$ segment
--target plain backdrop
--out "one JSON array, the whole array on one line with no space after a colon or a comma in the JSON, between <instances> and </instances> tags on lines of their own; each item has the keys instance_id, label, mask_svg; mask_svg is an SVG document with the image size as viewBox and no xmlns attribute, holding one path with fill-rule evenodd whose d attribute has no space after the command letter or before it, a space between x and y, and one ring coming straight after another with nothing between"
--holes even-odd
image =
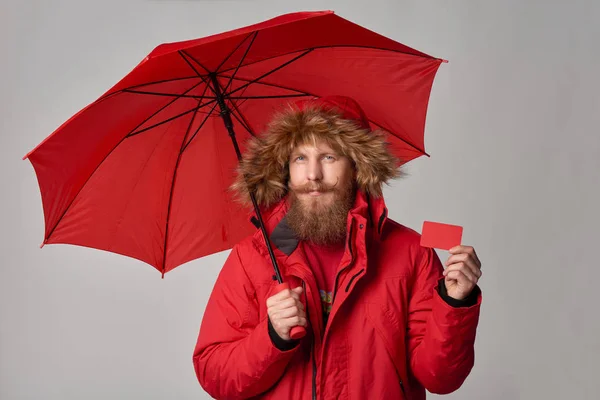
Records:
<instances>
[{"instance_id":1,"label":"plain backdrop","mask_svg":"<svg viewBox=\"0 0 600 400\"><path fill-rule=\"evenodd\" d=\"M432 91L424 143L431 157L423 157L405 166L409 176L384 189L391 217L419 232L424 219L464 225L464 243L475 247L483 263L483 304L476 345L476 364L466 383L448 399L600 399L600 333L598 248L600 219L600 77L600 3L596 1L466 1L339 0L333 1L188 0L136 1L17 0L0 2L0 171L1 175L0 399L209 399L196 381L191 356L207 299L228 251L193 261L168 273L163 281L155 269L138 261L102 251L67 245L49 245L39 250L44 230L40 194L32 166L21 158L73 114L105 92L160 43L190 39L237 28L292 11L330 9L348 19L425 52L451 61L441 66ZM449 254L439 253L444 262Z\"/></svg>"}]
</instances>

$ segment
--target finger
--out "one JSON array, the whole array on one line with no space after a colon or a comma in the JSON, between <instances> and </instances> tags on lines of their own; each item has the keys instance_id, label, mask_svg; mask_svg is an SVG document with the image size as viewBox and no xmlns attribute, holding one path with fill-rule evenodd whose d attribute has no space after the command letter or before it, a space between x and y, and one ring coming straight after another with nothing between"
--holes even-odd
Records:
<instances>
[{"instance_id":1,"label":"finger","mask_svg":"<svg viewBox=\"0 0 600 400\"><path fill-rule=\"evenodd\" d=\"M294 305L286 308L292 308L296 307L300 310L304 311L304 305L301 301L295 300Z\"/></svg>"},{"instance_id":2,"label":"finger","mask_svg":"<svg viewBox=\"0 0 600 400\"><path fill-rule=\"evenodd\" d=\"M304 289L300 286L291 290L291 297L292 297L297 300L300 301L301 294L303 290Z\"/></svg>"},{"instance_id":3,"label":"finger","mask_svg":"<svg viewBox=\"0 0 600 400\"><path fill-rule=\"evenodd\" d=\"M448 252L451 254L455 254L464 253L465 251L465 247L467 247L462 245L458 245L449 249Z\"/></svg>"},{"instance_id":4,"label":"finger","mask_svg":"<svg viewBox=\"0 0 600 400\"><path fill-rule=\"evenodd\" d=\"M300 302L296 301L293 299L287 299L275 305L268 309L268 311L272 313L276 313L280 312L284 310L296 309L301 311L303 314L305 311L305 305Z\"/></svg>"},{"instance_id":5,"label":"finger","mask_svg":"<svg viewBox=\"0 0 600 400\"><path fill-rule=\"evenodd\" d=\"M460 251L452 253L452 254L448 259L446 263L447 265L449 261L450 263L455 260L462 261L466 260L467 258L471 258L475 261L476 261L475 256L474 258L473 253L467 250L463 250L465 251Z\"/></svg>"},{"instance_id":6,"label":"finger","mask_svg":"<svg viewBox=\"0 0 600 400\"><path fill-rule=\"evenodd\" d=\"M481 268L481 262L474 248L472 246L470 249L472 253L472 255L479 268Z\"/></svg>"},{"instance_id":7,"label":"finger","mask_svg":"<svg viewBox=\"0 0 600 400\"><path fill-rule=\"evenodd\" d=\"M288 298L293 298L300 301L300 294L303 290L302 287L298 287L291 290L289 289L285 289L278 293L272 296L267 299L267 307L269 307L284 300Z\"/></svg>"},{"instance_id":8,"label":"finger","mask_svg":"<svg viewBox=\"0 0 600 400\"><path fill-rule=\"evenodd\" d=\"M457 264L454 264L449 267L445 270L443 275L447 277L453 275L450 275L451 272L455 272L457 271L462 272L462 274L466 276L469 280L473 282L477 282L478 278L477 277L470 268L461 263Z\"/></svg>"},{"instance_id":9,"label":"finger","mask_svg":"<svg viewBox=\"0 0 600 400\"><path fill-rule=\"evenodd\" d=\"M292 292L297 293L298 295L302 293L303 289L303 287L301 286L299 286L297 287L293 289L292 288Z\"/></svg>"},{"instance_id":10,"label":"finger","mask_svg":"<svg viewBox=\"0 0 600 400\"><path fill-rule=\"evenodd\" d=\"M291 318L277 319L273 318L272 322L273 326L277 332L280 336L284 337L289 335L289 332L291 328L301 323L300 317L289 317Z\"/></svg>"},{"instance_id":11,"label":"finger","mask_svg":"<svg viewBox=\"0 0 600 400\"><path fill-rule=\"evenodd\" d=\"M480 269L481 267L481 262L474 248L475 247L469 246L459 245L450 249L449 252L451 254L468 254L472 256L476 264Z\"/></svg>"},{"instance_id":12,"label":"finger","mask_svg":"<svg viewBox=\"0 0 600 400\"><path fill-rule=\"evenodd\" d=\"M291 297L286 299L285 299L273 304L269 307L267 308L275 312L295 306L297 304L297 300Z\"/></svg>"},{"instance_id":13,"label":"finger","mask_svg":"<svg viewBox=\"0 0 600 400\"><path fill-rule=\"evenodd\" d=\"M291 298L295 299L297 301L301 301L300 298L300 294L296 293L297 292L292 292L291 294Z\"/></svg>"},{"instance_id":14,"label":"finger","mask_svg":"<svg viewBox=\"0 0 600 400\"><path fill-rule=\"evenodd\" d=\"M275 330L279 336L285 339L289 336L290 327L287 326L282 320L278 320L272 319L272 324Z\"/></svg>"},{"instance_id":15,"label":"finger","mask_svg":"<svg viewBox=\"0 0 600 400\"><path fill-rule=\"evenodd\" d=\"M273 318L276 319L283 319L302 315L300 315L302 311L298 306L291 306L293 307L286 308L278 311L274 313Z\"/></svg>"},{"instance_id":16,"label":"finger","mask_svg":"<svg viewBox=\"0 0 600 400\"><path fill-rule=\"evenodd\" d=\"M283 318L288 318L293 317L297 315L301 317L306 317L306 311L302 308L300 304L292 307L285 308L282 310L275 311L273 317L276 318L282 319Z\"/></svg>"},{"instance_id":17,"label":"finger","mask_svg":"<svg viewBox=\"0 0 600 400\"><path fill-rule=\"evenodd\" d=\"M459 254L449 257L445 265L449 267L449 266L462 263L466 264L473 274L480 278L481 274L481 271L475 260L469 254L463 253L464 254Z\"/></svg>"},{"instance_id":18,"label":"finger","mask_svg":"<svg viewBox=\"0 0 600 400\"><path fill-rule=\"evenodd\" d=\"M457 265L463 264L466 269L472 274L478 278L482 277L482 271L476 266L474 261L472 259L468 258L465 262L454 264L452 265Z\"/></svg>"},{"instance_id":19,"label":"finger","mask_svg":"<svg viewBox=\"0 0 600 400\"><path fill-rule=\"evenodd\" d=\"M465 261L468 257L468 255L464 253L456 253L458 254L451 255L447 260L445 263L446 266L448 266L452 264Z\"/></svg>"},{"instance_id":20,"label":"finger","mask_svg":"<svg viewBox=\"0 0 600 400\"><path fill-rule=\"evenodd\" d=\"M267 306L277 303L284 299L291 297L291 296L293 292L289 289L285 289L275 294L267 299Z\"/></svg>"},{"instance_id":21,"label":"finger","mask_svg":"<svg viewBox=\"0 0 600 400\"><path fill-rule=\"evenodd\" d=\"M478 276L476 276L472 270L462 263L454 264L445 270L443 275L451 278L457 275L454 273L458 272L462 273L468 280L474 283L478 282Z\"/></svg>"},{"instance_id":22,"label":"finger","mask_svg":"<svg viewBox=\"0 0 600 400\"><path fill-rule=\"evenodd\" d=\"M280 326L289 329L295 326L305 326L307 325L307 321L305 317L295 316L287 318L283 318L279 320Z\"/></svg>"},{"instance_id":23,"label":"finger","mask_svg":"<svg viewBox=\"0 0 600 400\"><path fill-rule=\"evenodd\" d=\"M472 286L476 285L475 284L472 280L470 280L464 272L459 270L455 270L451 271L447 274L446 279L454 280L459 284L457 285L469 287Z\"/></svg>"}]
</instances>

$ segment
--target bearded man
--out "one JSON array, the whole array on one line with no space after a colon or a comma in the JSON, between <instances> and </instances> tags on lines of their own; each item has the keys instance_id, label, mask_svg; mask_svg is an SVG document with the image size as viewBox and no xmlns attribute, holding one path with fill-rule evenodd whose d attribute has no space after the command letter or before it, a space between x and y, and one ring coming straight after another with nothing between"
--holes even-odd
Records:
<instances>
[{"instance_id":1,"label":"bearded man","mask_svg":"<svg viewBox=\"0 0 600 400\"><path fill-rule=\"evenodd\" d=\"M420 234L388 218L381 185L400 175L399 162L389 148L382 133L372 131L367 118L357 102L348 97L332 96L295 103L274 117L264 134L251 140L241 162L234 188L247 203L251 191L264 211L263 218L284 279L293 288L278 293L266 244L260 231L234 246L216 282L205 311L193 356L195 371L201 386L213 397L219 399L425 399L426 390L439 394L451 393L462 385L474 366L474 346L482 294L477 282L481 276L481 263L473 247L460 245L453 248L444 268L434 250L420 246ZM298 341L290 338L290 330L298 325L306 328L308 334Z\"/></svg>"}]
</instances>

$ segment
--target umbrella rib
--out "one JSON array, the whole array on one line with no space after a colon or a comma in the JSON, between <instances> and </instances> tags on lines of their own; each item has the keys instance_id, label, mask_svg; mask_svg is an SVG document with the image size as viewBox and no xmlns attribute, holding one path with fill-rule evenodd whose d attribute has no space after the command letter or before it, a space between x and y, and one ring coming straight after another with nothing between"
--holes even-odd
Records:
<instances>
[{"instance_id":1,"label":"umbrella rib","mask_svg":"<svg viewBox=\"0 0 600 400\"><path fill-rule=\"evenodd\" d=\"M422 58L427 58L442 61L441 59L434 57L414 54L407 52L387 48L383 48L374 46L354 45L331 45L327 46L315 46L310 48L310 50L315 50L333 48L351 48L368 49L386 51L402 54L410 56ZM299 49L284 53L262 59L250 62L248 64L244 64L242 67L248 66L262 62L271 60L279 57L283 57L292 54L302 51L302 49ZM234 69L234 67L232 67L219 72L222 74L230 71Z\"/></svg>"},{"instance_id":2,"label":"umbrella rib","mask_svg":"<svg viewBox=\"0 0 600 400\"><path fill-rule=\"evenodd\" d=\"M167 252L169 225L170 218L171 214L173 195L177 174L178 168L182 155L185 143L192 126L197 115L198 107L192 117L186 131L181 144L180 149L173 171L172 178L169 195L169 199L167 209L167 213L165 227L165 233L163 250L162 269L162 275L163 279L166 271L166 262ZM203 123L208 119L209 114L205 119ZM203 94L206 92L207 84Z\"/></svg>"},{"instance_id":3,"label":"umbrella rib","mask_svg":"<svg viewBox=\"0 0 600 400\"><path fill-rule=\"evenodd\" d=\"M250 43L246 49L244 54L241 59L238 65L235 69L234 77L241 65L245 59L259 31L255 31L242 40L236 47L221 63L217 68L217 71L237 50L250 36L253 36ZM209 75L213 73L195 58L183 50L179 50L178 52L181 56L192 69L198 76L203 77L200 73L191 63L188 58L192 60L205 70ZM231 79L226 86L225 90L231 85ZM209 85L209 87L213 93L215 93L214 89Z\"/></svg>"},{"instance_id":4,"label":"umbrella rib","mask_svg":"<svg viewBox=\"0 0 600 400\"><path fill-rule=\"evenodd\" d=\"M250 127L248 122L244 116L242 114L239 109L237 105L234 101L230 101L230 102L233 106L232 110L231 108L231 113L238 121L248 132L251 136L256 136L254 132Z\"/></svg>"},{"instance_id":5,"label":"umbrella rib","mask_svg":"<svg viewBox=\"0 0 600 400\"><path fill-rule=\"evenodd\" d=\"M176 101L177 101L177 98L171 101L162 107L145 119L132 130L127 136L131 135L131 133L135 132L138 128L144 124L159 113L171 105ZM185 91L184 90L184 95L189 92L193 90L201 84L206 82L202 79L201 81Z\"/></svg>"},{"instance_id":6,"label":"umbrella rib","mask_svg":"<svg viewBox=\"0 0 600 400\"><path fill-rule=\"evenodd\" d=\"M253 96L233 96L227 97L227 99L232 100L244 100L265 99L276 99L293 98L311 96L307 94L290 94L288 95L275 95Z\"/></svg>"},{"instance_id":7,"label":"umbrella rib","mask_svg":"<svg viewBox=\"0 0 600 400\"><path fill-rule=\"evenodd\" d=\"M160 96L167 97L189 98L198 99L216 99L216 97L203 96L191 95L172 93L150 92L148 91L139 91L127 89L124 89L123 92L128 93L146 95Z\"/></svg>"},{"instance_id":8,"label":"umbrella rib","mask_svg":"<svg viewBox=\"0 0 600 400\"><path fill-rule=\"evenodd\" d=\"M135 132L135 130L141 126L146 122L173 103L178 99L175 99L170 102L162 107L147 118L139 124L128 134L124 136L119 141L106 155L87 178L71 201L46 237L44 242L47 242L72 205L83 189L99 167L126 138L131 137L131 132ZM183 93L186 93L192 90L205 81L203 80L196 84L189 89Z\"/></svg>"},{"instance_id":9,"label":"umbrella rib","mask_svg":"<svg viewBox=\"0 0 600 400\"><path fill-rule=\"evenodd\" d=\"M381 127L384 131L388 132L394 137L400 140L419 152L425 155L429 156L427 152L423 149L420 148L402 137L395 135L391 129L387 128L381 124L376 122L369 119L369 121Z\"/></svg>"},{"instance_id":10,"label":"umbrella rib","mask_svg":"<svg viewBox=\"0 0 600 400\"><path fill-rule=\"evenodd\" d=\"M233 79L239 70L243 62L246 58L258 34L258 31L255 31L251 41L247 48L246 48L245 52L237 66L229 81L225 87L222 92L226 93L229 88L231 84ZM218 71L220 67L215 72L218 76Z\"/></svg>"},{"instance_id":11,"label":"umbrella rib","mask_svg":"<svg viewBox=\"0 0 600 400\"><path fill-rule=\"evenodd\" d=\"M188 65L198 76L203 78L203 75L199 73L199 72L191 63L188 59L187 57L189 57L201 67L209 73L211 72L202 64L197 60L191 56L186 52L182 50L178 50L178 53L184 60Z\"/></svg>"},{"instance_id":12,"label":"umbrella rib","mask_svg":"<svg viewBox=\"0 0 600 400\"><path fill-rule=\"evenodd\" d=\"M127 135L127 137L132 137L149 130L168 122L181 117L197 110L205 106L209 105L213 103L216 103L216 100L211 100L211 101L204 103L203 103L198 106L186 111L182 113L169 118L165 120L150 126L138 131L133 132Z\"/></svg>"},{"instance_id":13,"label":"umbrella rib","mask_svg":"<svg viewBox=\"0 0 600 400\"><path fill-rule=\"evenodd\" d=\"M185 59L188 64L198 75L204 79L204 78L191 64L184 56L184 55L191 59L203 68L209 75L213 73L209 70L201 63L192 56L187 53L188 52L182 51L178 51L178 53ZM214 88L207 84L207 85L212 92L216 95Z\"/></svg>"},{"instance_id":14,"label":"umbrella rib","mask_svg":"<svg viewBox=\"0 0 600 400\"><path fill-rule=\"evenodd\" d=\"M149 82L135 85L127 87L111 93L106 94L95 101L97 102L105 100L108 98L120 93L124 91L146 86L157 84L174 82L182 80L191 79L196 79L201 78L201 83L205 83L205 78L201 76L190 76L192 77L187 77L168 79L156 81Z\"/></svg>"},{"instance_id":15,"label":"umbrella rib","mask_svg":"<svg viewBox=\"0 0 600 400\"><path fill-rule=\"evenodd\" d=\"M239 87L224 95L225 97L229 97L232 94L244 89L252 84L257 82L266 77L274 73L292 63L303 57L313 51L313 49L308 49L308 50L288 61L280 65L272 70L267 72L251 81Z\"/></svg>"},{"instance_id":16,"label":"umbrella rib","mask_svg":"<svg viewBox=\"0 0 600 400\"><path fill-rule=\"evenodd\" d=\"M304 91L276 84L270 83L268 83L263 81L261 82L254 82L262 85L274 87L286 90L293 91L309 96L319 97L317 95ZM246 78L238 77L237 76L233 79L248 82L252 82L250 79ZM220 77L231 78L230 76L224 75L219 75L222 76Z\"/></svg>"},{"instance_id":17,"label":"umbrella rib","mask_svg":"<svg viewBox=\"0 0 600 400\"><path fill-rule=\"evenodd\" d=\"M252 32L245 37L233 50L228 56L226 56L216 69L217 72L229 59L241 46L248 38L254 34L256 38L256 35L257 31L253 32Z\"/></svg>"},{"instance_id":18,"label":"umbrella rib","mask_svg":"<svg viewBox=\"0 0 600 400\"><path fill-rule=\"evenodd\" d=\"M192 136L183 147L181 150L182 154L185 150L189 146L200 130L204 125L207 121L218 104L219 103L215 103L212 107L211 111L207 114L205 118Z\"/></svg>"}]
</instances>

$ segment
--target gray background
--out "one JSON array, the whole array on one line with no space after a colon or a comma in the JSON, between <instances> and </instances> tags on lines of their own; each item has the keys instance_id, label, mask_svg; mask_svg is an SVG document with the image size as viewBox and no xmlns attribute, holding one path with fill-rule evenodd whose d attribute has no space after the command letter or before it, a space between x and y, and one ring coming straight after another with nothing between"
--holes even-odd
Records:
<instances>
[{"instance_id":1,"label":"gray background","mask_svg":"<svg viewBox=\"0 0 600 400\"><path fill-rule=\"evenodd\" d=\"M391 217L419 232L424 219L464 225L464 243L475 246L484 264L482 316L476 346L476 366L464 385L449 399L600 399L598 284L600 276L597 258L599 239L600 104L599 77L600 1L341 1L27 1L1 1L0 18L1 173L0 399L209 399L195 380L191 357L206 301L227 251L188 263L160 278L160 273L139 261L92 249L63 245L38 246L43 239L43 217L37 181L30 163L20 158L68 118L112 86L159 43L194 38L243 26L291 11L332 9L344 17L418 49L451 61L442 65L433 88L426 131L426 148L432 157L418 159L407 166L408 177L385 189Z\"/></svg>"}]
</instances>

